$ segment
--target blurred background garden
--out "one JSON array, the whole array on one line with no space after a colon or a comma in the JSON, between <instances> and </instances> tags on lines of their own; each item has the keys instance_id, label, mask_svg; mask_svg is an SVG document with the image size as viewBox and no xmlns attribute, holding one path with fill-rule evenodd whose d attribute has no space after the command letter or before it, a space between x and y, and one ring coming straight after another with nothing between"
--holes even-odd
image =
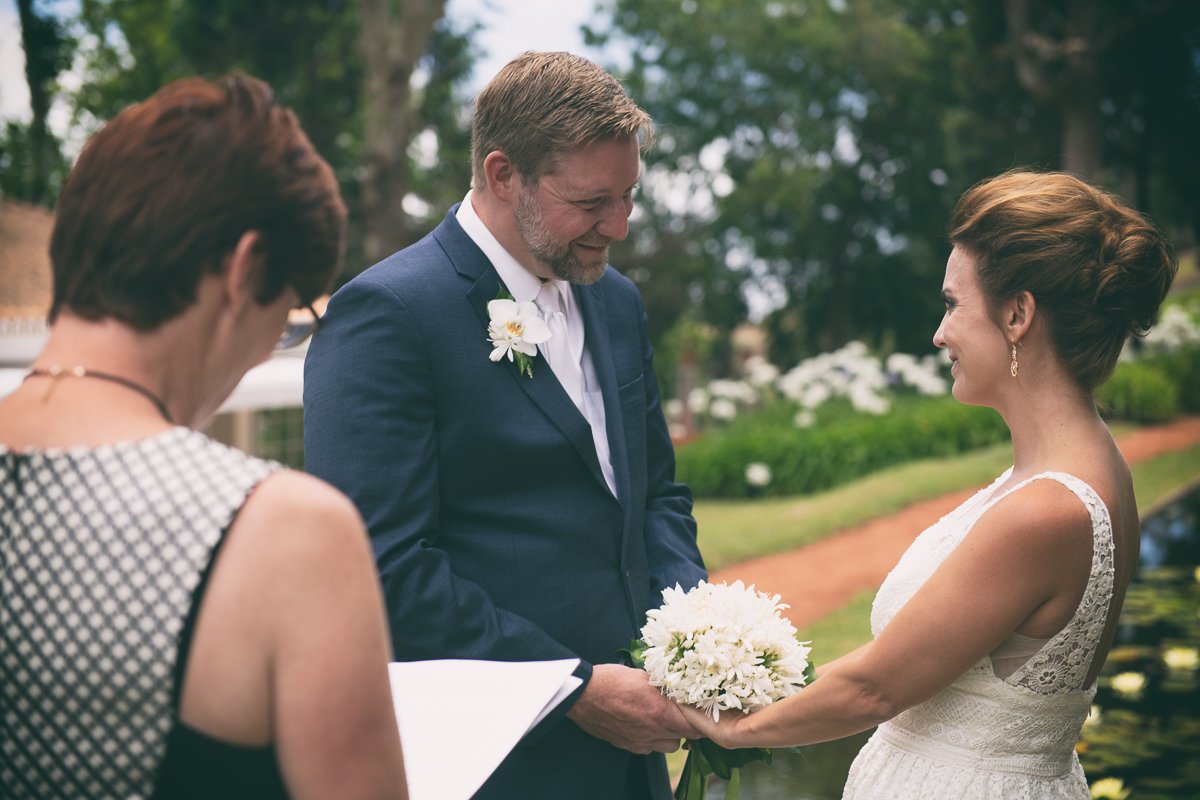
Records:
<instances>
[{"instance_id":1,"label":"blurred background garden","mask_svg":"<svg viewBox=\"0 0 1200 800\"><path fill-rule=\"evenodd\" d=\"M1200 415L1200 146L1200 4L1191 0L209 0L0 0L0 362L0 367L27 365L30 356L12 343L40 326L49 295L42 245L56 197L82 141L115 112L179 76L243 70L270 82L335 169L352 215L349 248L339 283L429 231L468 188L471 98L497 68L522 49L574 49L611 68L658 123L658 141L648 155L628 241L613 248L612 262L638 284L645 298L666 414L678 447L679 477L693 487L705 558L714 570L798 548L939 496L984 484L1009 465L1006 429L994 411L960 406L948 394L947 365L929 342L942 314L940 287L946 257L945 222L956 196L982 178L1016 166L1069 170L1114 190L1153 218L1175 244L1181 270L1160 323L1145 340L1133 341L1099 401L1119 436ZM1134 465L1139 504L1146 516L1142 568L1079 749L1096 797L1187 798L1200 796L1200 719L1196 682L1200 643L1200 537L1197 531L1200 443L1183 441ZM743 798L837 797L854 742L783 755L774 770L746 770ZM226 437L260 453L302 467L302 412L297 402L260 404L217 421ZM824 661L865 642L872 591L863 591L806 628Z\"/></svg>"}]
</instances>

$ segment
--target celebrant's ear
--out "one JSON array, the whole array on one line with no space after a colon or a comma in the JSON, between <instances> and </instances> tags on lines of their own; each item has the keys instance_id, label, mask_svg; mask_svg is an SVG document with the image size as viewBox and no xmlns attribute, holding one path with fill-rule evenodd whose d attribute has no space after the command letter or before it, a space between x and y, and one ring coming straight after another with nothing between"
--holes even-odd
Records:
<instances>
[{"instance_id":1,"label":"celebrant's ear","mask_svg":"<svg viewBox=\"0 0 1200 800\"><path fill-rule=\"evenodd\" d=\"M234 248L225 257L221 269L226 299L234 308L239 308L248 303L254 303L263 280L263 271L265 267L264 249L260 233L256 230L250 230L243 233Z\"/></svg>"},{"instance_id":2,"label":"celebrant's ear","mask_svg":"<svg viewBox=\"0 0 1200 800\"><path fill-rule=\"evenodd\" d=\"M516 167L502 151L497 150L489 153L484 159L484 173L488 186L488 191L499 200L506 203L514 202L516 198L516 192L519 187L520 177Z\"/></svg>"}]
</instances>

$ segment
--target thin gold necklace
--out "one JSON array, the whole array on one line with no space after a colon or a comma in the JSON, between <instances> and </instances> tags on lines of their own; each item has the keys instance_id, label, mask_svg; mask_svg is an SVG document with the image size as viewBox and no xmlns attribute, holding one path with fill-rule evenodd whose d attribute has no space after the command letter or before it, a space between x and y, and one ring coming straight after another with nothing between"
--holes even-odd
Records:
<instances>
[{"instance_id":1,"label":"thin gold necklace","mask_svg":"<svg viewBox=\"0 0 1200 800\"><path fill-rule=\"evenodd\" d=\"M89 378L104 380L124 387L140 394L151 402L166 421L171 424L175 424L164 401L158 396L145 387L129 379L109 373L86 368L82 366L64 368L56 364L46 369L33 369L25 377L23 381L33 377L48 377L52 379L51 386L47 389L46 397L52 392L58 380L64 377Z\"/></svg>"}]
</instances>

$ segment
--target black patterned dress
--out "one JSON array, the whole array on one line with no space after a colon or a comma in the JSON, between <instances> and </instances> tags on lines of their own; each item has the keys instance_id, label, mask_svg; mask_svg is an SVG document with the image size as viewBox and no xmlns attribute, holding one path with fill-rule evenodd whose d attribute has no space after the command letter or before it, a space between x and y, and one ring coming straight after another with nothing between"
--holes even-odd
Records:
<instances>
[{"instance_id":1,"label":"black patterned dress","mask_svg":"<svg viewBox=\"0 0 1200 800\"><path fill-rule=\"evenodd\" d=\"M147 439L98 447L15 451L0 446L0 798L148 798L154 795L170 740L178 736L177 707L191 629L213 558L230 524L254 487L279 466L226 447L190 429L177 428Z\"/></svg>"}]
</instances>

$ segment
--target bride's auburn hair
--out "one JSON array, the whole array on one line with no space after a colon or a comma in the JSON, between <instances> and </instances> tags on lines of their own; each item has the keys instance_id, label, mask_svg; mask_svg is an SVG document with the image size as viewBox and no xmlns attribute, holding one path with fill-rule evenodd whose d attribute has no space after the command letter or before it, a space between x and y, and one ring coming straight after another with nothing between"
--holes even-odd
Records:
<instances>
[{"instance_id":1,"label":"bride's auburn hair","mask_svg":"<svg viewBox=\"0 0 1200 800\"><path fill-rule=\"evenodd\" d=\"M1065 368L1086 391L1092 391L1110 376L1127 337L1144 334L1157 322L1158 311L1178 268L1169 245L1150 221L1115 196L1065 172L1014 171L980 182L959 197L949 223L950 242L975 256L980 285L993 306L1023 291L1030 291L1048 322L1052 341Z\"/></svg>"}]
</instances>

